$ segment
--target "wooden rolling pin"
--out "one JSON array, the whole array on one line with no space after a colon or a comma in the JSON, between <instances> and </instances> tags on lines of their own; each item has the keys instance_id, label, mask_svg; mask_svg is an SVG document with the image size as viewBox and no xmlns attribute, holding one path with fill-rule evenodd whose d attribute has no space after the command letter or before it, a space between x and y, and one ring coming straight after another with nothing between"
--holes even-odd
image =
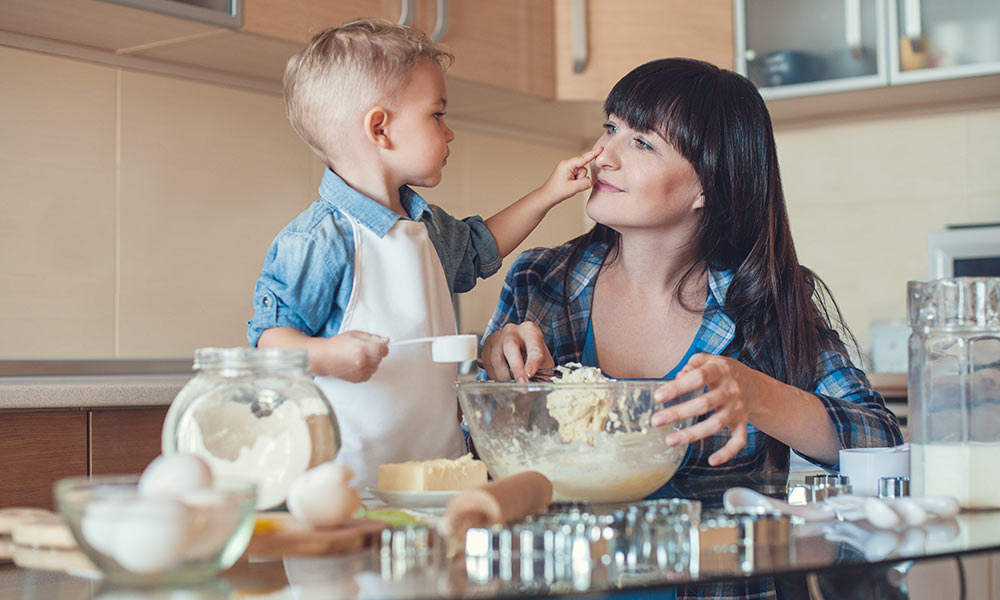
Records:
<instances>
[{"instance_id":1,"label":"wooden rolling pin","mask_svg":"<svg viewBox=\"0 0 1000 600\"><path fill-rule=\"evenodd\" d=\"M541 473L534 471L525 471L461 492L449 501L439 527L441 533L452 540L463 539L466 531L473 527L484 527L496 524L503 524L523 518L530 514L545 510L551 502L553 491L552 483Z\"/></svg>"}]
</instances>

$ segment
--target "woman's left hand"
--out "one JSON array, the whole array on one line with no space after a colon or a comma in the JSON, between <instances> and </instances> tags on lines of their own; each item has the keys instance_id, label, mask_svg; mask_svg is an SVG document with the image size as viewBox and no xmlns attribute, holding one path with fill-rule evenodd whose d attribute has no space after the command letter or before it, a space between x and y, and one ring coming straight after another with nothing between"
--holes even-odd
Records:
<instances>
[{"instance_id":1,"label":"woman's left hand","mask_svg":"<svg viewBox=\"0 0 1000 600\"><path fill-rule=\"evenodd\" d=\"M652 425L659 426L692 417L696 417L715 411L709 417L688 427L672 433L665 438L671 446L699 441L729 428L731 436L725 445L708 458L709 465L715 466L729 461L745 446L747 439L747 429L757 392L761 385L766 385L767 376L731 358L710 354L694 354L675 379L658 388L653 396L657 401L664 402L691 391L707 387L707 391L691 400L660 410L652 416Z\"/></svg>"}]
</instances>

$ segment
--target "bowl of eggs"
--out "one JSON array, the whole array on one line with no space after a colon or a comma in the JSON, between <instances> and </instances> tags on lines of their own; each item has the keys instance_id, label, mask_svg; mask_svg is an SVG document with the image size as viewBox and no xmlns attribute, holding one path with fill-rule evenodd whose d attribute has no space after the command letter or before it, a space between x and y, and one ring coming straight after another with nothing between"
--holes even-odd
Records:
<instances>
[{"instance_id":1,"label":"bowl of eggs","mask_svg":"<svg viewBox=\"0 0 1000 600\"><path fill-rule=\"evenodd\" d=\"M210 470L200 458L186 453L160 456L139 476L116 476L68 478L56 482L55 503L81 549L111 582L129 585L174 585L202 581L233 565L242 554L252 536L255 517L255 484L213 480Z\"/></svg>"}]
</instances>

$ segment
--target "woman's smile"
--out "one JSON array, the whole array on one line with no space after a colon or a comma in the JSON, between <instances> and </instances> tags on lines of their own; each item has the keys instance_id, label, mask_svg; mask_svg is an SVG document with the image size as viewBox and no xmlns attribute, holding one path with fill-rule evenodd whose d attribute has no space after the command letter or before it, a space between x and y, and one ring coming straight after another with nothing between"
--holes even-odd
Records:
<instances>
[{"instance_id":1,"label":"woman's smile","mask_svg":"<svg viewBox=\"0 0 1000 600\"><path fill-rule=\"evenodd\" d=\"M597 178L594 187L594 191L603 192L622 192L623 190L601 178Z\"/></svg>"}]
</instances>

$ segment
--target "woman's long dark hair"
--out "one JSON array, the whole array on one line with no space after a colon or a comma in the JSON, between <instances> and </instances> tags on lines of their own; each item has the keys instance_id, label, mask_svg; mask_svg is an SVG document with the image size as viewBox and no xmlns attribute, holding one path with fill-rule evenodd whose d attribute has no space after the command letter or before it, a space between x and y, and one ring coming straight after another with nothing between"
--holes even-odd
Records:
<instances>
[{"instance_id":1,"label":"woman's long dark hair","mask_svg":"<svg viewBox=\"0 0 1000 600\"><path fill-rule=\"evenodd\" d=\"M679 295L687 279L700 273L703 267L734 272L726 295L724 311L736 324L736 344L741 362L784 382L809 391L816 385L818 353L839 341L837 328L850 335L826 285L812 271L798 264L785 206L771 121L765 103L752 83L740 75L698 60L671 58L649 62L634 69L616 84L605 101L604 110L639 132L658 132L693 166L706 197L697 234L697 257L676 288ZM574 258L593 241L602 242L610 248L605 264L617 257L621 235L599 223L590 232L573 240Z\"/></svg>"}]
</instances>

